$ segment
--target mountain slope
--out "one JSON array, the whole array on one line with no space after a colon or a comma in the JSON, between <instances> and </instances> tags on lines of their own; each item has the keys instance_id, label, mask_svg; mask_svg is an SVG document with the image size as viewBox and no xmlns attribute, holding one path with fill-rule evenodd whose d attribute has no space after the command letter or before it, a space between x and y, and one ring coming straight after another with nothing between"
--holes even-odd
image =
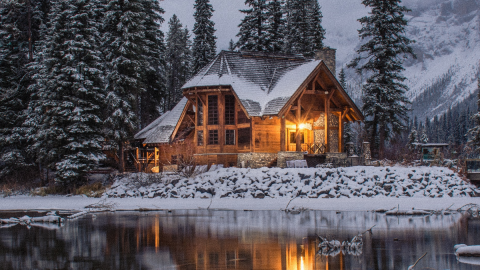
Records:
<instances>
[{"instance_id":1,"label":"mountain slope","mask_svg":"<svg viewBox=\"0 0 480 270\"><path fill-rule=\"evenodd\" d=\"M409 25L407 29L407 36L417 41L413 46L418 59L408 59L405 63L405 70L404 74L407 78L406 84L411 88L406 95L412 102L413 114L422 119L426 116L431 117L442 113L461 102L475 92L477 85L476 79L479 75L480 47L480 0L445 0L427 4L420 2L411 1L406 4L413 10L408 15ZM359 47L361 41L357 39L357 43L352 42L352 37L347 37L333 33L329 34L328 30L326 42L328 46L343 48L338 52L346 53L345 46L351 47L350 53L338 55L337 66L345 66L355 55L354 51ZM348 80L349 92L355 100L360 100L361 94L361 83L365 81L366 76L362 77L351 69L346 71Z\"/></svg>"}]
</instances>

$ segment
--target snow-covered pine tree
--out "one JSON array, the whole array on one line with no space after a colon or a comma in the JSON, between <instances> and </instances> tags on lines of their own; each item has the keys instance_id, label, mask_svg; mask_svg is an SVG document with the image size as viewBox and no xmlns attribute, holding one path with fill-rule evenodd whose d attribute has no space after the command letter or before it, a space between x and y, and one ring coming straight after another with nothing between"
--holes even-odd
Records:
<instances>
[{"instance_id":1,"label":"snow-covered pine tree","mask_svg":"<svg viewBox=\"0 0 480 270\"><path fill-rule=\"evenodd\" d=\"M413 128L410 133L408 137L408 141L407 146L410 151L414 151L416 147L415 144L416 143L418 143L418 136L417 132L415 128Z\"/></svg>"},{"instance_id":2,"label":"snow-covered pine tree","mask_svg":"<svg viewBox=\"0 0 480 270\"><path fill-rule=\"evenodd\" d=\"M424 144L428 143L429 139L428 140L427 129L425 128L423 128L420 138L420 142Z\"/></svg>"},{"instance_id":3,"label":"snow-covered pine tree","mask_svg":"<svg viewBox=\"0 0 480 270\"><path fill-rule=\"evenodd\" d=\"M474 127L472 128L468 131L469 139L468 143L473 147L477 153L480 149L480 78L478 78L477 97L477 104L478 108L477 109L477 113L472 116L472 120L474 121Z\"/></svg>"},{"instance_id":4,"label":"snow-covered pine tree","mask_svg":"<svg viewBox=\"0 0 480 270\"><path fill-rule=\"evenodd\" d=\"M104 52L106 61L106 105L107 113L105 123L105 133L108 139L119 146L119 169L124 171L124 142L131 138L141 125L139 124L138 117L141 111L141 97L150 91L149 86L153 89L153 93L157 93L157 88L162 87L156 79L150 76L157 76L159 67L155 66L159 61L156 57L161 52L161 48L156 49L160 51L153 51L160 41L160 33L155 28L161 21L157 0L132 0L128 1L118 0L110 0L105 4L103 32L105 36L102 48ZM148 10L150 6L154 10ZM155 59L149 59L152 55Z\"/></svg>"},{"instance_id":5,"label":"snow-covered pine tree","mask_svg":"<svg viewBox=\"0 0 480 270\"><path fill-rule=\"evenodd\" d=\"M78 180L88 171L98 166L99 161L104 158L101 145L103 138L101 129L102 123L101 116L104 100L102 64L99 47L100 43L98 28L98 20L99 5L97 0L57 0L51 2L52 8L49 17L49 27L46 34L45 46L42 51L43 57L42 69L35 76L36 82L34 86L35 92L29 106L32 114L27 122L36 129L33 139L39 162L47 165L51 169L56 171L56 180L67 186Z\"/></svg>"},{"instance_id":6,"label":"snow-covered pine tree","mask_svg":"<svg viewBox=\"0 0 480 270\"><path fill-rule=\"evenodd\" d=\"M232 38L229 42L229 46L228 50L231 51L235 51L236 47L236 45L234 41L233 40Z\"/></svg>"},{"instance_id":7,"label":"snow-covered pine tree","mask_svg":"<svg viewBox=\"0 0 480 270\"><path fill-rule=\"evenodd\" d=\"M345 73L344 68L341 68L338 78L339 78L339 82L342 87L343 87L345 91L346 89L346 77Z\"/></svg>"},{"instance_id":8,"label":"snow-covered pine tree","mask_svg":"<svg viewBox=\"0 0 480 270\"><path fill-rule=\"evenodd\" d=\"M369 132L373 155L379 158L384 158L385 142L391 138L393 134L398 133L403 130L408 119L407 115L409 100L404 96L408 88L403 82L405 78L400 74L404 69L402 65L403 58L409 55L415 56L411 45L413 41L405 36L407 21L403 15L410 10L400 4L401 0L363 0L362 3L371 10L369 15L358 19L362 26L359 32L360 38L369 40L357 50L358 55L348 66L357 68L358 72L366 71L370 76L363 88L363 112L366 117L366 122ZM378 141L378 147L374 142Z\"/></svg>"},{"instance_id":9,"label":"snow-covered pine tree","mask_svg":"<svg viewBox=\"0 0 480 270\"><path fill-rule=\"evenodd\" d=\"M181 89L183 85L189 78L191 74L191 43L189 39L190 37L187 29L181 28L183 27L177 16L174 14L169 22L169 32L167 33L166 48L166 59L167 89L168 89L163 103L164 111L167 111L171 109L179 102L183 95Z\"/></svg>"},{"instance_id":10,"label":"snow-covered pine tree","mask_svg":"<svg viewBox=\"0 0 480 270\"><path fill-rule=\"evenodd\" d=\"M215 58L216 54L216 46L215 25L211 18L214 11L212 6L209 2L209 0L196 0L194 5L195 11L194 15L195 21L193 31L194 35L192 52L193 54L192 73L195 74L202 68Z\"/></svg>"},{"instance_id":11,"label":"snow-covered pine tree","mask_svg":"<svg viewBox=\"0 0 480 270\"><path fill-rule=\"evenodd\" d=\"M275 53L282 52L284 48L285 34L285 17L284 0L271 0L267 3L266 12L266 30L265 49L267 52L271 52Z\"/></svg>"},{"instance_id":12,"label":"snow-covered pine tree","mask_svg":"<svg viewBox=\"0 0 480 270\"><path fill-rule=\"evenodd\" d=\"M246 15L245 16L239 26L239 33L236 35L240 38L237 43L237 47L241 50L250 51L261 51L259 52L267 51L267 25L268 21L267 14L267 0L245 0L245 4L249 6L251 9L239 10Z\"/></svg>"},{"instance_id":13,"label":"snow-covered pine tree","mask_svg":"<svg viewBox=\"0 0 480 270\"><path fill-rule=\"evenodd\" d=\"M20 170L34 163L33 156L27 153L28 146L23 126L26 116L26 111L30 98L28 86L31 82L31 73L27 68L34 59L35 43L39 41L41 36L40 29L45 19L44 11L48 2L43 0L15 1L4 1L0 6L0 159L4 164L0 169L0 180L7 174Z\"/></svg>"},{"instance_id":14,"label":"snow-covered pine tree","mask_svg":"<svg viewBox=\"0 0 480 270\"><path fill-rule=\"evenodd\" d=\"M323 48L323 42L325 31L321 24L323 17L317 0L287 0L286 5L287 19L287 27L285 51L288 53L297 54L302 54L307 57L313 57L317 51Z\"/></svg>"},{"instance_id":15,"label":"snow-covered pine tree","mask_svg":"<svg viewBox=\"0 0 480 270\"><path fill-rule=\"evenodd\" d=\"M434 117L433 124L432 138L432 142L437 143L439 143L439 136L441 132L441 127L439 123L438 116L439 115L435 115Z\"/></svg>"},{"instance_id":16,"label":"snow-covered pine tree","mask_svg":"<svg viewBox=\"0 0 480 270\"><path fill-rule=\"evenodd\" d=\"M161 15L165 12L159 5L158 0L143 0L144 9L146 14L145 18L145 39L144 56L150 65L144 69L145 92L139 95L139 111L138 115L140 129L146 126L159 116L159 107L166 90L165 61L164 57L166 49L164 42L164 34L160 29L160 25L165 21Z\"/></svg>"}]
</instances>

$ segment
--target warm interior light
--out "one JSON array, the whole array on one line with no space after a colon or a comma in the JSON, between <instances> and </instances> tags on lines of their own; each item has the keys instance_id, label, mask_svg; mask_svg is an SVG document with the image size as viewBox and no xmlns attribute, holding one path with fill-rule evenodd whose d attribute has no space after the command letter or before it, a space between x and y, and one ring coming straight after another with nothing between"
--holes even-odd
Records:
<instances>
[{"instance_id":1,"label":"warm interior light","mask_svg":"<svg viewBox=\"0 0 480 270\"><path fill-rule=\"evenodd\" d=\"M303 124L303 123L299 125L299 129L302 130L306 128L306 124Z\"/></svg>"}]
</instances>

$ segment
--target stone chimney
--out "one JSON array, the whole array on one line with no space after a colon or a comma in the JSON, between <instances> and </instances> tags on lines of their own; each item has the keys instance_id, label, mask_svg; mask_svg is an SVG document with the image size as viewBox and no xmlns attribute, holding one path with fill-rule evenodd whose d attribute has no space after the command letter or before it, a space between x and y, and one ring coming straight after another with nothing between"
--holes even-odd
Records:
<instances>
[{"instance_id":1,"label":"stone chimney","mask_svg":"<svg viewBox=\"0 0 480 270\"><path fill-rule=\"evenodd\" d=\"M336 78L336 49L334 49L327 47L325 47L320 50L316 52L315 59L324 61L326 65L330 70Z\"/></svg>"}]
</instances>

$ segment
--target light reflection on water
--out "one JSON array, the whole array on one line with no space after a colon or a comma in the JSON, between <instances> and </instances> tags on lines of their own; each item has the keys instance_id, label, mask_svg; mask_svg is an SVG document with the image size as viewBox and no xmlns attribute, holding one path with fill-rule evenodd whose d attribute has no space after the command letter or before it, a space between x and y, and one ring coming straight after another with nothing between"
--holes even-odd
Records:
<instances>
[{"instance_id":1,"label":"light reflection on water","mask_svg":"<svg viewBox=\"0 0 480 270\"><path fill-rule=\"evenodd\" d=\"M189 270L225 269L300 270L329 269L406 269L427 251L427 256L421 260L415 269L478 269L473 265L458 263L452 246L459 243L470 245L480 244L480 221L459 214L412 217L394 217L379 213L361 212L309 211L294 215L278 211L179 211L99 213L68 222L63 226L26 227L21 225L0 229L0 269L182 269ZM335 256L316 256L318 241L317 234L330 240L348 240L374 225L373 234L365 233L363 237L363 249L354 255L340 252ZM22 216L26 213L1 213L0 217Z\"/></svg>"}]
</instances>

